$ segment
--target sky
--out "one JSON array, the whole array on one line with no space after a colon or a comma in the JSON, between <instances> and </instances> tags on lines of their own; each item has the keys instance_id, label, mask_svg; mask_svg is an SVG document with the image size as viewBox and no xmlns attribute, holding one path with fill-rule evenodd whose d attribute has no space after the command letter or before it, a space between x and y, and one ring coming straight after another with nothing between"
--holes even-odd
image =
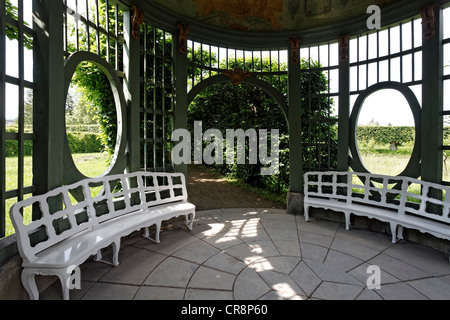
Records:
<instances>
[{"instance_id":1,"label":"sky","mask_svg":"<svg viewBox=\"0 0 450 320\"><path fill-rule=\"evenodd\" d=\"M409 126L414 125L413 117L406 100L401 93L395 90L390 89L377 92L367 98L359 116L359 125L364 125L373 120L378 121L380 125ZM15 120L18 116L18 90L17 86L6 84L6 120ZM6 48L7 74L16 77L18 76L18 46L17 41L6 40ZM32 82L33 57L31 51L25 49L25 79ZM392 29L391 34L391 52L400 51L400 35L398 30ZM450 7L444 10L444 38L450 38ZM444 83L445 99L443 108L450 111L450 79ZM380 32L380 56L387 52L387 32ZM399 80L399 59L392 61L392 80ZM331 72L330 77L332 90L337 92L338 84L338 72ZM371 50L376 44L375 37L369 37L369 59L376 57L376 50ZM320 56L317 50L311 50L311 58L316 60L321 58L321 62L326 61L323 57L326 51L322 46ZM421 56L419 52L415 59L416 77L421 78ZM24 20L31 23L30 7L31 1L24 1L25 11ZM412 46L409 40L412 36L406 27L406 32L403 37L403 48L408 48ZM450 65L450 43L444 47L444 65ZM376 71L371 66L367 75L369 79L369 85L376 83ZM357 86L356 67L351 72L351 91L356 90ZM387 80L387 67L380 64L380 80ZM421 103L421 86L411 87L417 97ZM365 89L365 67L360 69L362 81L360 89ZM412 79L410 68L405 66L403 76L407 79ZM366 52L364 43L360 48L359 53L361 58L365 60ZM350 55L350 62L355 62L357 58L357 51L353 49ZM410 56L405 56L404 65L411 66L412 61ZM287 61L286 51L282 51L280 61ZM415 30L420 33L421 20L417 20ZM337 55L332 55L331 66L336 64ZM450 66L444 69L445 74L450 75ZM221 60L225 55L225 50L221 49L220 54ZM353 95L351 99L352 107L357 96ZM351 44L351 49L356 47L355 40ZM421 38L419 33L415 38Z\"/></svg>"}]
</instances>

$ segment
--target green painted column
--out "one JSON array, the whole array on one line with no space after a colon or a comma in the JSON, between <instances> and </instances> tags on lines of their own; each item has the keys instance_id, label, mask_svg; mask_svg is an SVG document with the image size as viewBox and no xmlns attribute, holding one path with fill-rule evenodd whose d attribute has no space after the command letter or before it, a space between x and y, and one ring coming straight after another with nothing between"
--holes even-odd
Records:
<instances>
[{"instance_id":1,"label":"green painted column","mask_svg":"<svg viewBox=\"0 0 450 320\"><path fill-rule=\"evenodd\" d=\"M64 68L63 41L63 5L60 1L33 0L33 27L36 32L36 38L34 42L34 75L35 81L38 85L34 93L34 131L36 138L33 153L33 183L36 187L36 194L42 194L63 184L63 161L64 139L66 133L65 124ZM62 204L54 204L58 207Z\"/></svg>"},{"instance_id":2,"label":"green painted column","mask_svg":"<svg viewBox=\"0 0 450 320\"><path fill-rule=\"evenodd\" d=\"M180 50L180 37L174 37L173 46L174 70L174 84L176 96L175 98L174 115L174 130L179 129L187 129L188 123L188 94L187 90L188 86L188 63L187 54ZM188 173L188 166L185 164L175 165L175 171L182 173L187 177Z\"/></svg>"},{"instance_id":3,"label":"green painted column","mask_svg":"<svg viewBox=\"0 0 450 320\"><path fill-rule=\"evenodd\" d=\"M443 153L442 149L443 141L443 120L442 116L443 110L443 56L442 37L443 33L442 20L442 12L438 5L429 6L427 12L422 12L424 16L435 20L428 23L425 19L423 22L423 30L424 34L423 45L423 60L422 113L422 155L421 174L422 180L437 183L442 183L443 157ZM432 24L434 21L434 29Z\"/></svg>"},{"instance_id":4,"label":"green painted column","mask_svg":"<svg viewBox=\"0 0 450 320\"><path fill-rule=\"evenodd\" d=\"M350 131L350 75L349 52L349 38L348 34L343 36L339 37L339 54L340 58L339 67L339 102L338 145L338 170L345 172L349 170L349 148L350 134L355 134Z\"/></svg>"},{"instance_id":5,"label":"green painted column","mask_svg":"<svg viewBox=\"0 0 450 320\"><path fill-rule=\"evenodd\" d=\"M124 36L125 40L124 49L124 66L125 80L124 85L125 97L128 109L127 119L128 119L128 140L127 149L128 159L127 172L135 172L140 170L140 154L141 150L140 123L140 39L133 39L131 26L132 26L131 20L132 10L124 12Z\"/></svg>"},{"instance_id":6,"label":"green painted column","mask_svg":"<svg viewBox=\"0 0 450 320\"><path fill-rule=\"evenodd\" d=\"M289 115L289 132L290 164L290 189L287 201L287 213L297 215L303 214L304 210L303 173L302 150L302 128L301 105L301 72L299 50L300 41L297 37L290 38L291 48L289 51L288 74L288 93Z\"/></svg>"},{"instance_id":7,"label":"green painted column","mask_svg":"<svg viewBox=\"0 0 450 320\"><path fill-rule=\"evenodd\" d=\"M5 237L6 231L5 225L6 217L6 158L2 155L6 155L6 78L6 37L2 36L0 39L0 156L0 208L0 238ZM2 35L6 34L6 24L5 20L6 12L6 3L4 0L0 2L0 32Z\"/></svg>"}]
</instances>

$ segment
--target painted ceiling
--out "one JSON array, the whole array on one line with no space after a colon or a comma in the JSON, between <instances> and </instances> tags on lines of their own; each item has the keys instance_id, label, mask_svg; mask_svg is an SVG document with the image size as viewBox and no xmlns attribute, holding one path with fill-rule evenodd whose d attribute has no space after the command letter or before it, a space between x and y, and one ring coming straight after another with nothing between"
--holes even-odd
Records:
<instances>
[{"instance_id":1,"label":"painted ceiling","mask_svg":"<svg viewBox=\"0 0 450 320\"><path fill-rule=\"evenodd\" d=\"M374 4L384 7L397 0L151 0L180 15L202 23L217 27L244 31L269 32L307 29L327 24L335 23L365 15L368 7Z\"/></svg>"}]
</instances>

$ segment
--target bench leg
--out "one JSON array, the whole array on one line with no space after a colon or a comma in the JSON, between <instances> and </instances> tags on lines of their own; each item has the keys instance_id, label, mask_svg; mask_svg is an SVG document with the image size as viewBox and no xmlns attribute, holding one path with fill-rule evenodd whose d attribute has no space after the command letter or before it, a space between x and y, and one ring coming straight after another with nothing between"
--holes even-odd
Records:
<instances>
[{"instance_id":1,"label":"bench leg","mask_svg":"<svg viewBox=\"0 0 450 320\"><path fill-rule=\"evenodd\" d=\"M117 267L119 264L119 255L121 244L121 243L120 239L119 239L114 242L113 242L112 246L113 250L113 261L112 259L113 266Z\"/></svg>"},{"instance_id":2,"label":"bench leg","mask_svg":"<svg viewBox=\"0 0 450 320\"><path fill-rule=\"evenodd\" d=\"M155 239L151 238L150 233L149 227L146 227L144 233L144 238L148 239L158 244L160 243L160 236L161 222L155 223L156 229Z\"/></svg>"},{"instance_id":3,"label":"bench leg","mask_svg":"<svg viewBox=\"0 0 450 320\"><path fill-rule=\"evenodd\" d=\"M103 257L101 249L98 251L94 259L94 261L99 262L106 264L115 266L115 267L119 265L119 254L121 243L120 238L112 243L113 255L112 259L112 263L107 261L103 260Z\"/></svg>"},{"instance_id":4,"label":"bench leg","mask_svg":"<svg viewBox=\"0 0 450 320\"><path fill-rule=\"evenodd\" d=\"M351 213L344 213L345 217L346 225L346 230L348 231L350 230L351 222Z\"/></svg>"},{"instance_id":5,"label":"bench leg","mask_svg":"<svg viewBox=\"0 0 450 320\"><path fill-rule=\"evenodd\" d=\"M403 240L403 226L399 225L398 227L397 238L399 240Z\"/></svg>"},{"instance_id":6,"label":"bench leg","mask_svg":"<svg viewBox=\"0 0 450 320\"><path fill-rule=\"evenodd\" d=\"M36 283L35 278L36 274L42 274L32 269L23 269L21 276L22 284L29 296L30 300L39 300L39 292ZM59 279L61 283L63 298L65 300L70 300L70 283L72 275L65 268L60 270L53 270L50 272L43 272L42 275L56 275Z\"/></svg>"},{"instance_id":7,"label":"bench leg","mask_svg":"<svg viewBox=\"0 0 450 320\"><path fill-rule=\"evenodd\" d=\"M22 272L21 277L22 284L28 295L30 300L39 300L39 292L37 288L35 279L36 273L35 274L33 270L28 269L24 269Z\"/></svg>"},{"instance_id":8,"label":"bench leg","mask_svg":"<svg viewBox=\"0 0 450 320\"><path fill-rule=\"evenodd\" d=\"M186 224L189 230L192 231L193 229L193 225L195 218L195 211L194 213L186 215ZM190 219L188 218L191 217Z\"/></svg>"},{"instance_id":9,"label":"bench leg","mask_svg":"<svg viewBox=\"0 0 450 320\"><path fill-rule=\"evenodd\" d=\"M99 262L101 262L103 258L101 248L97 253L94 259L94 261Z\"/></svg>"},{"instance_id":10,"label":"bench leg","mask_svg":"<svg viewBox=\"0 0 450 320\"><path fill-rule=\"evenodd\" d=\"M71 279L71 273L68 273L67 269L62 271L56 274L58 277L61 283L63 298L63 300L68 301L70 300L70 289L69 287Z\"/></svg>"},{"instance_id":11,"label":"bench leg","mask_svg":"<svg viewBox=\"0 0 450 320\"><path fill-rule=\"evenodd\" d=\"M309 216L309 206L305 206L304 211L304 215L306 223L307 221L308 223L310 219Z\"/></svg>"},{"instance_id":12,"label":"bench leg","mask_svg":"<svg viewBox=\"0 0 450 320\"><path fill-rule=\"evenodd\" d=\"M397 224L391 223L390 222L390 226L392 235L392 243L396 244L398 240L397 235Z\"/></svg>"}]
</instances>

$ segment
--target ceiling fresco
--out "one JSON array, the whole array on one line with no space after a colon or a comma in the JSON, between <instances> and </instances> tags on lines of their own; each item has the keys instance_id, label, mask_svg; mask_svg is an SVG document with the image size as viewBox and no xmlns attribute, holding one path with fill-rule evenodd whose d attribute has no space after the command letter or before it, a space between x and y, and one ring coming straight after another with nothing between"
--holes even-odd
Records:
<instances>
[{"instance_id":1,"label":"ceiling fresco","mask_svg":"<svg viewBox=\"0 0 450 320\"><path fill-rule=\"evenodd\" d=\"M199 22L222 28L232 29L242 31L251 31L262 32L296 30L318 27L324 24L335 23L360 16L366 14L367 6L375 4L383 8L396 0L152 0L176 13Z\"/></svg>"}]
</instances>

